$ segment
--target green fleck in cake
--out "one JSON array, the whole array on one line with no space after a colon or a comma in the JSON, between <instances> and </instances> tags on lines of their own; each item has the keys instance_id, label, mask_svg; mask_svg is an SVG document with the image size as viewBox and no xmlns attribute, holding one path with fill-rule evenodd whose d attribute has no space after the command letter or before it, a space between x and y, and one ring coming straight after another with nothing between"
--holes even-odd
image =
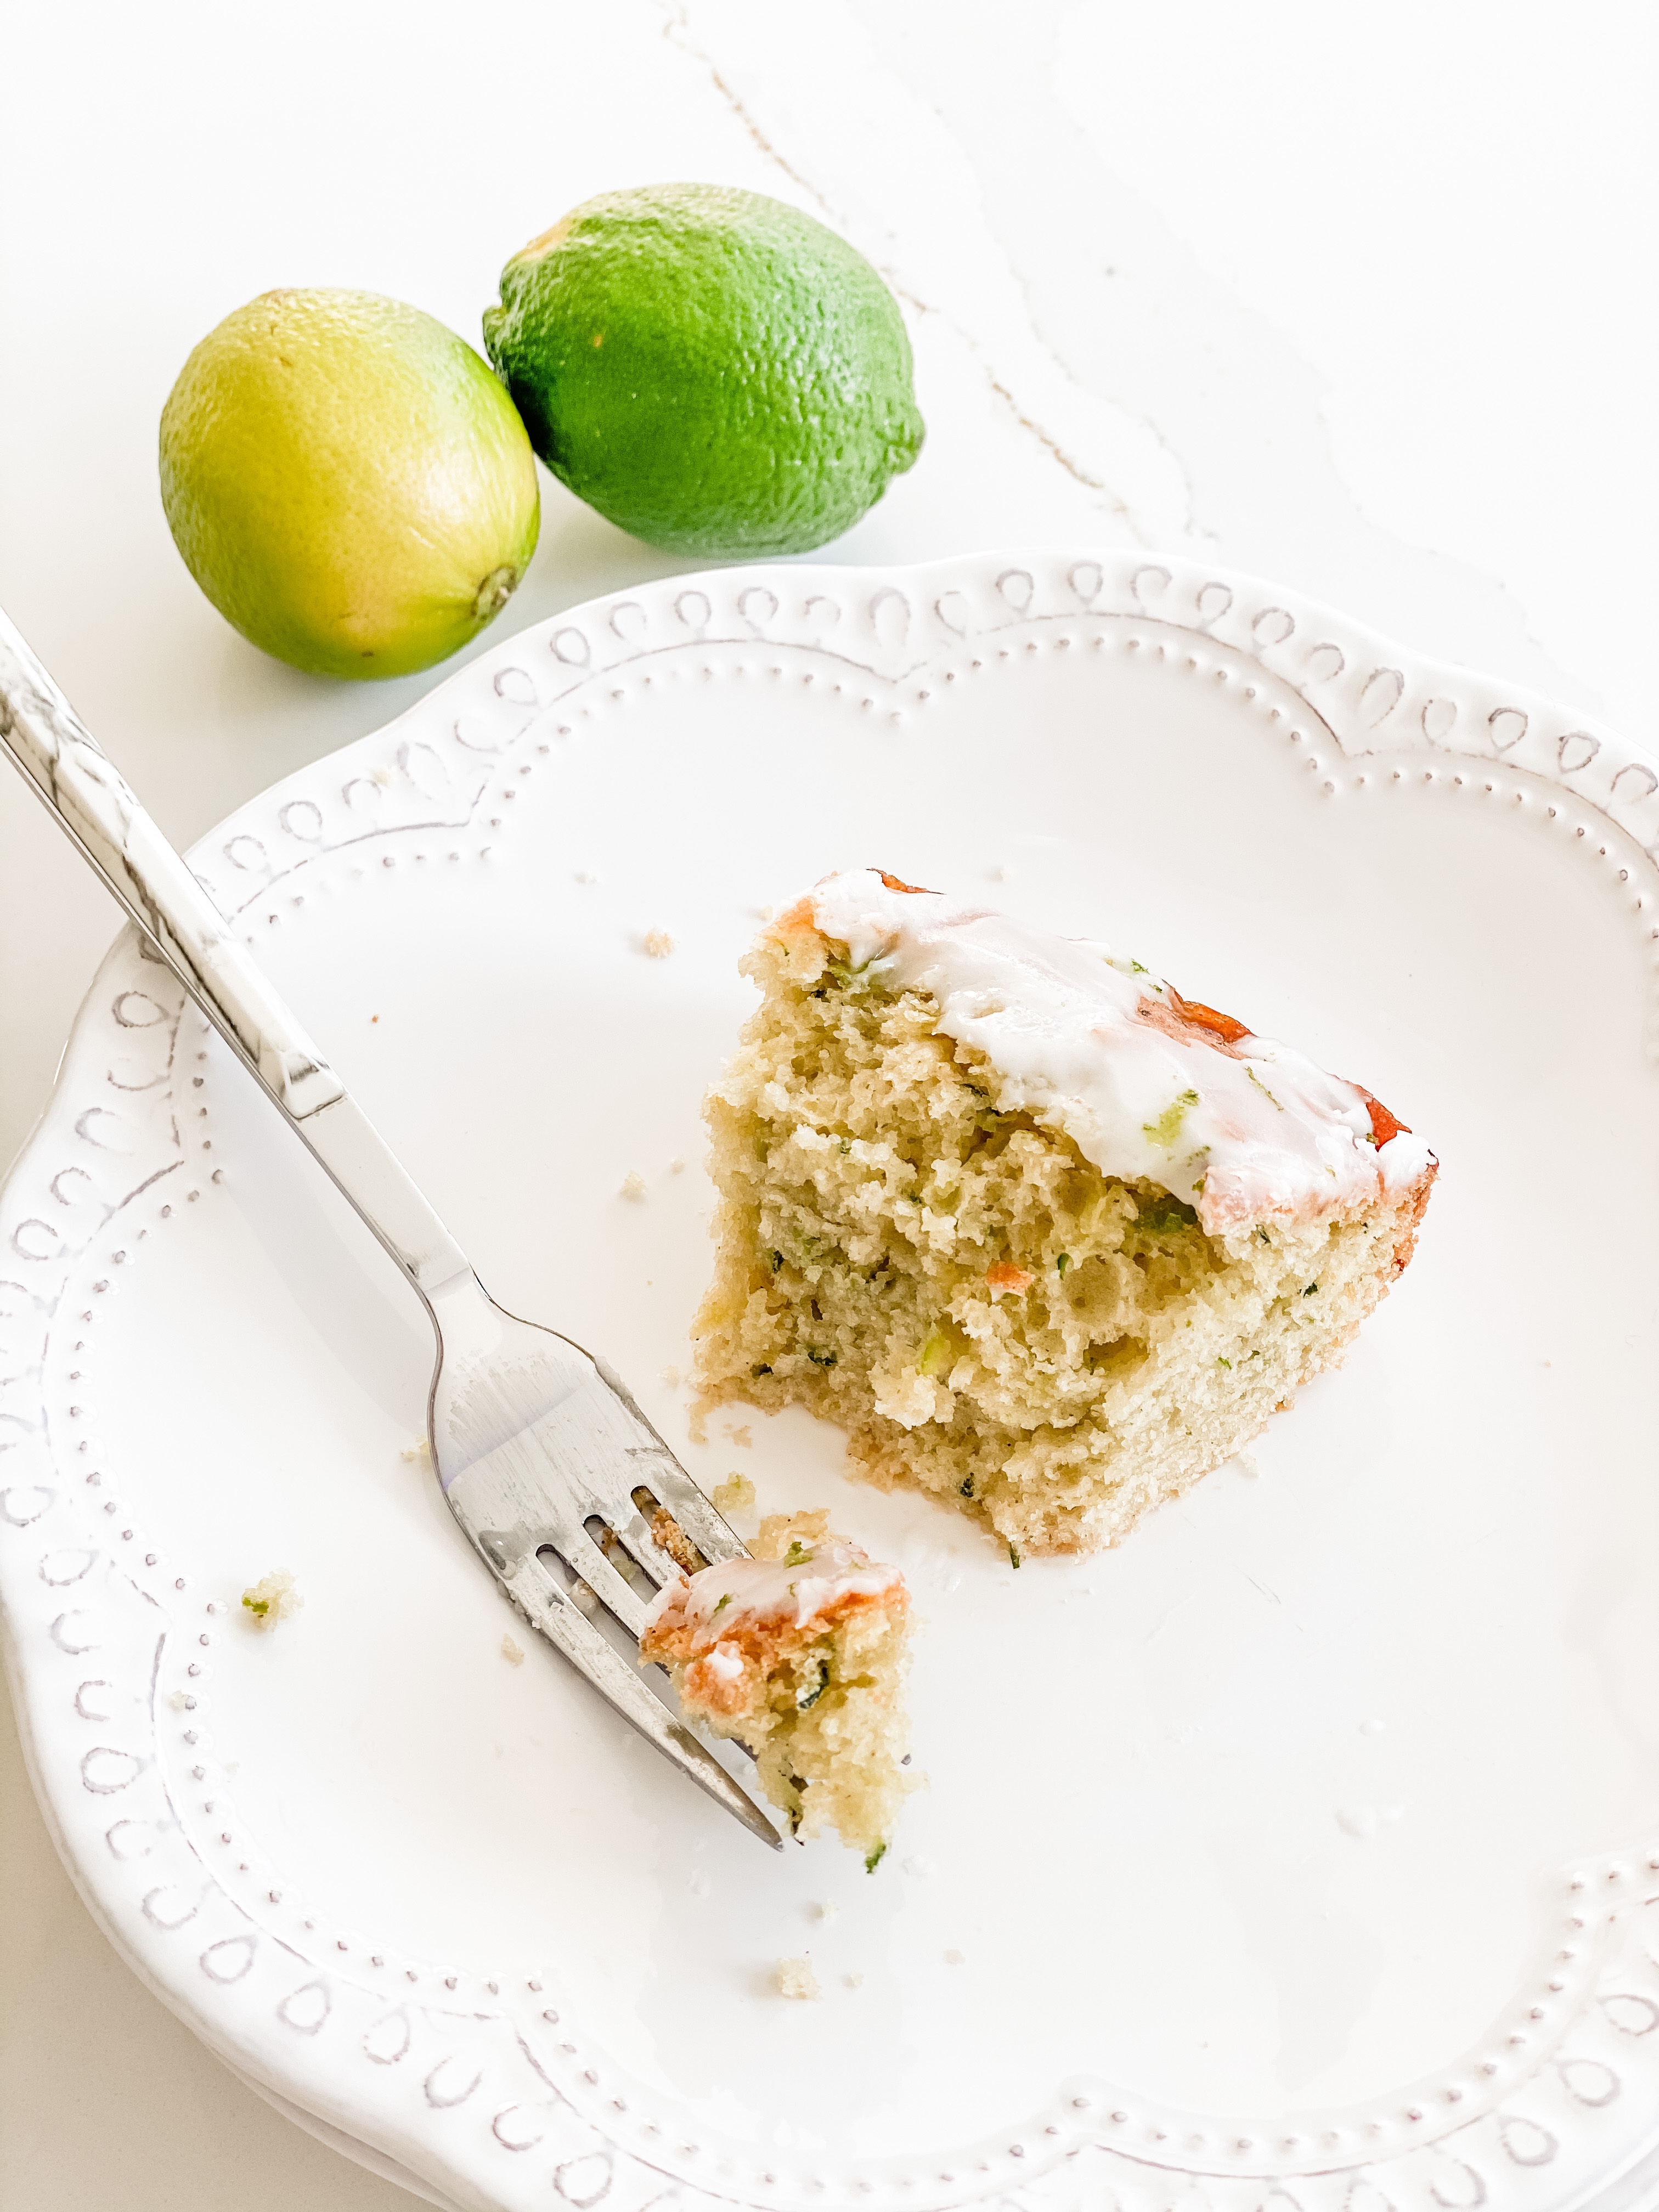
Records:
<instances>
[{"instance_id":1,"label":"green fleck in cake","mask_svg":"<svg viewBox=\"0 0 1659 2212\"><path fill-rule=\"evenodd\" d=\"M706 1398L805 1407L847 1428L854 1465L878 1484L912 1483L979 1518L1013 1551L1088 1551L1119 1541L1140 1516L1239 1450L1304 1381L1335 1363L1410 1257L1437 1168L1428 1147L1368 1093L1097 945L1031 933L999 915L864 870L829 878L769 928L744 963L763 998L707 1106L718 1192L716 1274L694 1326Z\"/></svg>"},{"instance_id":2,"label":"green fleck in cake","mask_svg":"<svg viewBox=\"0 0 1659 2212\"><path fill-rule=\"evenodd\" d=\"M649 1610L641 1640L641 1657L668 1668L687 1716L754 1752L763 1789L788 1817L791 1832L806 1837L831 1828L863 1853L872 1870L884 1852L904 1788L902 1685L909 1629L908 1597L898 1570L873 1563L860 1547L828 1532L828 1513L765 1518L750 1557L703 1568L662 1588Z\"/></svg>"}]
</instances>

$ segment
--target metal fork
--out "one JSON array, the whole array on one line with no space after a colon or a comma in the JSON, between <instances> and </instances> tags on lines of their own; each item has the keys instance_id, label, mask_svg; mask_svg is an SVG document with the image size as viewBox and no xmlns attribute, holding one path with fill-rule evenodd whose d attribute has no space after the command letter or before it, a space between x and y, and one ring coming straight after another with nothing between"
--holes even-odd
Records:
<instances>
[{"instance_id":1,"label":"metal fork","mask_svg":"<svg viewBox=\"0 0 1659 2212\"><path fill-rule=\"evenodd\" d=\"M489 1297L461 1249L272 988L180 856L172 848L9 619L0 611L0 738L58 821L397 1263L425 1304L438 1338L428 1419L434 1466L452 1513L523 1619L561 1650L622 1717L757 1837L781 1850L775 1826L580 1607L544 1555L555 1554L637 1639L647 1607L611 1555L618 1546L659 1585L680 1571L664 1540L690 1557L685 1540L711 1564L742 1555L745 1548L684 1471L613 1371L563 1336L512 1316Z\"/></svg>"}]
</instances>

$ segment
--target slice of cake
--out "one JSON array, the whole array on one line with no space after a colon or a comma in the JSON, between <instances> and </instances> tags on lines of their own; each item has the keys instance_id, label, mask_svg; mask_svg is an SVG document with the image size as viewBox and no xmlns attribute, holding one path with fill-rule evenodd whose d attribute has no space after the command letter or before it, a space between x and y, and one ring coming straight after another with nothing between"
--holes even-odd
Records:
<instances>
[{"instance_id":1,"label":"slice of cake","mask_svg":"<svg viewBox=\"0 0 1659 2212\"><path fill-rule=\"evenodd\" d=\"M1142 1514L1235 1453L1309 1377L1334 1364L1410 1257L1437 1167L1430 1150L1370 1095L1097 945L1033 933L994 912L866 871L830 877L769 927L744 963L764 997L707 1105L720 1199L716 1275L696 1321L699 1380L708 1400L804 1406L846 1426L855 1465L878 1483L912 1482L981 1519L1011 1550L1077 1551L1116 1543Z\"/></svg>"},{"instance_id":2,"label":"slice of cake","mask_svg":"<svg viewBox=\"0 0 1659 2212\"><path fill-rule=\"evenodd\" d=\"M787 1813L792 1833L807 1837L832 1827L874 1868L884 1852L904 1786L902 1686L909 1622L908 1591L898 1569L873 1563L859 1547L829 1533L827 1511L765 1518L750 1557L703 1568L661 1588L649 1609L641 1640L641 1657L668 1668L687 1715L752 1750L765 1794Z\"/></svg>"}]
</instances>

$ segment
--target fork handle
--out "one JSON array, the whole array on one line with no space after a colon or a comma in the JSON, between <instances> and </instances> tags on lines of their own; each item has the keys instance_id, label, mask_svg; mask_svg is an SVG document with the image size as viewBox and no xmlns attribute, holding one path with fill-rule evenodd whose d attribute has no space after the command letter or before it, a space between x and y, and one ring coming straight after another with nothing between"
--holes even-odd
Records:
<instances>
[{"instance_id":1,"label":"fork handle","mask_svg":"<svg viewBox=\"0 0 1659 2212\"><path fill-rule=\"evenodd\" d=\"M204 887L165 837L4 612L0 610L0 739L58 821L204 1013L249 1069L428 1304L434 1291L471 1271L464 1253L264 974Z\"/></svg>"}]
</instances>

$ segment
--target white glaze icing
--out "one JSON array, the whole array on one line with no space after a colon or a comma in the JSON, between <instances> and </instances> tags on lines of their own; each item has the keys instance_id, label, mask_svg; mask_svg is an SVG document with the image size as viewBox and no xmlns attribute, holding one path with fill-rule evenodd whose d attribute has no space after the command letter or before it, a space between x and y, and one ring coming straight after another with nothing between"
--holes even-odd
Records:
<instances>
[{"instance_id":1,"label":"white glaze icing","mask_svg":"<svg viewBox=\"0 0 1659 2212\"><path fill-rule=\"evenodd\" d=\"M1206 1232L1224 1234L1269 1218L1308 1218L1363 1209L1419 1183L1434 1161L1423 1139L1402 1129L1378 1146L1364 1092L1285 1045L1246 1032L1229 1041L1177 1015L1182 1001L1164 980L1098 944L1034 932L987 907L894 886L873 870L830 876L775 926L784 936L809 918L823 937L846 945L852 967L871 966L889 988L923 989L937 1000L943 1033L983 1051L999 1077L999 1104L1064 1132L1104 1175L1156 1182L1194 1206Z\"/></svg>"},{"instance_id":2,"label":"white glaze icing","mask_svg":"<svg viewBox=\"0 0 1659 2212\"><path fill-rule=\"evenodd\" d=\"M809 1555L793 1564L744 1557L710 1566L662 1587L647 1608L641 1642L659 1626L690 1628L692 1656L713 1651L744 1624L800 1629L851 1595L880 1600L902 1589L904 1579L897 1568L874 1563L860 1547L839 1538L804 1540L799 1548Z\"/></svg>"}]
</instances>

